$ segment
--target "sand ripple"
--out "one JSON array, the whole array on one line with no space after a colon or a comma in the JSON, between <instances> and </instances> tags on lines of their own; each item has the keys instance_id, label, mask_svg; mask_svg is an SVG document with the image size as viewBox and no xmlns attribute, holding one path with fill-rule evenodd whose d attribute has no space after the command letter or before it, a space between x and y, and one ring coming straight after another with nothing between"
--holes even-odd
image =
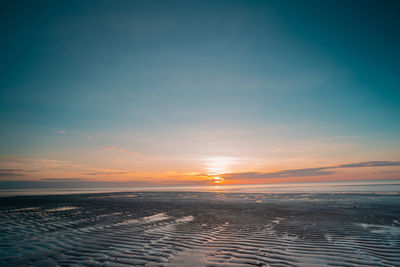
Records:
<instances>
[{"instance_id":1,"label":"sand ripple","mask_svg":"<svg viewBox=\"0 0 400 267\"><path fill-rule=\"evenodd\" d=\"M400 202L397 196L342 196L340 201L332 201L336 196L309 195L305 201L303 196L291 195L280 198L264 195L245 194L240 196L226 194L222 196L196 193L196 198L180 193L137 193L134 198L120 194L100 196L96 199L91 196L75 196L7 198L1 199L0 234L0 266L75 266L274 266L400 266L400 224Z\"/></svg>"}]
</instances>

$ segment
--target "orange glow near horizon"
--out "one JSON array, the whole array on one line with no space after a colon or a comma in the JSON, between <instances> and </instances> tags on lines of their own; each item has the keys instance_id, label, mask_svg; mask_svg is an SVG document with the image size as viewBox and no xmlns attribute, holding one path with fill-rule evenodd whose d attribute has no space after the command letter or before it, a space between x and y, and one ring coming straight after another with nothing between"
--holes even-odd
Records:
<instances>
[{"instance_id":1,"label":"orange glow near horizon","mask_svg":"<svg viewBox=\"0 0 400 267\"><path fill-rule=\"evenodd\" d=\"M51 183L60 182L71 183L107 183L115 187L120 183L128 183L140 186L181 186L214 185L262 184L279 183L314 182L341 181L372 180L400 180L400 161L374 161L335 163L323 163L317 164L310 162L291 164L286 162L278 163L268 159L269 165L253 164L258 160L245 157L235 157L217 156L202 159L196 158L189 161L178 161L160 169L137 169L132 165L101 168L94 165L51 159L10 157L3 160L3 169L13 175L13 181L37 181ZM8 177L4 176L0 180L6 181Z\"/></svg>"}]
</instances>

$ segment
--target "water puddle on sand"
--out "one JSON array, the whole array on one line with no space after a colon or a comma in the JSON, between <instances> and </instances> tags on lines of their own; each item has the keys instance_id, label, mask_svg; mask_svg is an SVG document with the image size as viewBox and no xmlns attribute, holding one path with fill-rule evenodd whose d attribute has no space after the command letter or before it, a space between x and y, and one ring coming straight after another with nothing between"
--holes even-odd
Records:
<instances>
[{"instance_id":1,"label":"water puddle on sand","mask_svg":"<svg viewBox=\"0 0 400 267\"><path fill-rule=\"evenodd\" d=\"M190 215L191 216L187 216L179 218L175 220L177 223L185 222L189 222L194 220L194 217Z\"/></svg>"},{"instance_id":2,"label":"water puddle on sand","mask_svg":"<svg viewBox=\"0 0 400 267\"><path fill-rule=\"evenodd\" d=\"M360 224L355 224L363 228L368 230L372 233L379 234L385 234L396 235L400 235L400 227L383 225L368 224L364 223L358 223Z\"/></svg>"},{"instance_id":3,"label":"water puddle on sand","mask_svg":"<svg viewBox=\"0 0 400 267\"><path fill-rule=\"evenodd\" d=\"M78 209L78 207L68 206L63 206L65 207L60 207L52 209L50 209L44 210L47 212L55 212L64 211Z\"/></svg>"},{"instance_id":4,"label":"water puddle on sand","mask_svg":"<svg viewBox=\"0 0 400 267\"><path fill-rule=\"evenodd\" d=\"M166 213L157 213L157 214L140 218L136 219L131 219L115 224L117 226L125 225L130 224L143 224L160 221L170 219L170 215L169 217Z\"/></svg>"}]
</instances>

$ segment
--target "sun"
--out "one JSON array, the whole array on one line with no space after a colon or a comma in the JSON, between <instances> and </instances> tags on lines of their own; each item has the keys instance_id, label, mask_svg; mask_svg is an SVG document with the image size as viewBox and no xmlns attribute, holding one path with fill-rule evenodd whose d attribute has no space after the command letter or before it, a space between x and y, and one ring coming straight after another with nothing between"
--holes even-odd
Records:
<instances>
[{"instance_id":1,"label":"sun","mask_svg":"<svg viewBox=\"0 0 400 267\"><path fill-rule=\"evenodd\" d=\"M209 178L209 181L210 179L213 183L218 184L222 183L224 182L224 178L216 176L214 177Z\"/></svg>"},{"instance_id":2,"label":"sun","mask_svg":"<svg viewBox=\"0 0 400 267\"><path fill-rule=\"evenodd\" d=\"M207 174L209 177L208 179L213 183L218 184L223 183L225 179L220 175L231 172L230 167L233 163L234 159L230 157L226 157L220 156L221 157L217 157L209 158L205 159L206 163L205 163Z\"/></svg>"}]
</instances>

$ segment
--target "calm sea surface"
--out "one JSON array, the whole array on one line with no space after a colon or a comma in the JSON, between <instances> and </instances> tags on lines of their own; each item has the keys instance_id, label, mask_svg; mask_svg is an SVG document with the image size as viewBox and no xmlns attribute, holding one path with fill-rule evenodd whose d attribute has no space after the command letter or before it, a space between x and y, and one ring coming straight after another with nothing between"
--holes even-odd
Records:
<instances>
[{"instance_id":1,"label":"calm sea surface","mask_svg":"<svg viewBox=\"0 0 400 267\"><path fill-rule=\"evenodd\" d=\"M269 184L235 185L201 186L167 187L139 187L109 188L75 188L53 189L32 189L4 190L0 189L0 197L24 195L45 195L68 194L81 194L94 193L117 192L159 191L192 191L215 192L231 192L254 193L365 193L384 193L388 194L393 193L400 193L400 181L396 180L391 180L387 181L363 181L341 182L329 182L307 183L291 183Z\"/></svg>"}]
</instances>

